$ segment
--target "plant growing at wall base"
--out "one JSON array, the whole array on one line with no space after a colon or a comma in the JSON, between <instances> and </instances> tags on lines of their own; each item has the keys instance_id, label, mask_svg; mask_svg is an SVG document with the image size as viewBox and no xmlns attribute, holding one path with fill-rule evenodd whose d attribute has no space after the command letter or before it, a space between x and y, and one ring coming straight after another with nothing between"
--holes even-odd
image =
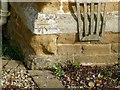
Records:
<instances>
[{"instance_id":1,"label":"plant growing at wall base","mask_svg":"<svg viewBox=\"0 0 120 90\"><path fill-rule=\"evenodd\" d=\"M108 77L111 77L113 75L112 71L108 71L107 74Z\"/></svg>"},{"instance_id":2,"label":"plant growing at wall base","mask_svg":"<svg viewBox=\"0 0 120 90\"><path fill-rule=\"evenodd\" d=\"M80 68L80 62L76 62L72 64L75 65L76 68Z\"/></svg>"},{"instance_id":3,"label":"plant growing at wall base","mask_svg":"<svg viewBox=\"0 0 120 90\"><path fill-rule=\"evenodd\" d=\"M52 68L53 70L53 74L59 77L64 76L64 70L63 70L61 65L59 64L54 64Z\"/></svg>"}]
</instances>

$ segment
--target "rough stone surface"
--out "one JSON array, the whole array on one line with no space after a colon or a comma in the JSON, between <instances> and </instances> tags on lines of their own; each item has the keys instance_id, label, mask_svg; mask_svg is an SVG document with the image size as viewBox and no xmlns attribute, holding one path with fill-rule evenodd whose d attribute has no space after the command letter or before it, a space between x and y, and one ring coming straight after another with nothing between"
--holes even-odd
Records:
<instances>
[{"instance_id":1,"label":"rough stone surface","mask_svg":"<svg viewBox=\"0 0 120 90\"><path fill-rule=\"evenodd\" d=\"M65 63L67 61L80 62L81 64L88 65L86 64L90 65L92 64L96 65L94 64L99 65L104 65L113 64L117 64L118 62L119 55L117 54L107 54L103 55L66 55L68 56L62 55L56 55L58 56L52 55L47 56L49 55L34 56L36 55L29 57L30 58L26 60L26 64L27 64L31 61L32 64L27 65L27 67L31 68L29 69L34 69L36 70L46 68L50 68L56 63Z\"/></svg>"},{"instance_id":2,"label":"rough stone surface","mask_svg":"<svg viewBox=\"0 0 120 90\"><path fill-rule=\"evenodd\" d=\"M120 53L120 43L115 43L111 45L112 53Z\"/></svg>"},{"instance_id":3,"label":"rough stone surface","mask_svg":"<svg viewBox=\"0 0 120 90\"><path fill-rule=\"evenodd\" d=\"M37 35L33 37L31 41L31 46L34 50L35 52L36 50L36 55L45 54L56 54L57 47L56 44L56 40L57 36L55 35Z\"/></svg>"},{"instance_id":4,"label":"rough stone surface","mask_svg":"<svg viewBox=\"0 0 120 90\"><path fill-rule=\"evenodd\" d=\"M73 59L73 57L72 56L64 55L42 55L38 56L34 55L33 55L29 56L29 57L25 59L26 67L28 67L30 69L37 69L50 68L56 63L65 63L67 61L72 61Z\"/></svg>"},{"instance_id":5,"label":"rough stone surface","mask_svg":"<svg viewBox=\"0 0 120 90\"><path fill-rule=\"evenodd\" d=\"M53 74L52 76L52 72L48 71L43 70L45 71L35 70L31 70L27 71L29 72L35 82L38 86L40 88L64 88L64 86L62 85L62 81L61 83L58 79L57 80Z\"/></svg>"},{"instance_id":6,"label":"rough stone surface","mask_svg":"<svg viewBox=\"0 0 120 90\"><path fill-rule=\"evenodd\" d=\"M111 44L84 44L86 45L82 45L82 53L86 55L98 55L103 54L101 55L106 54L110 54L111 52Z\"/></svg>"},{"instance_id":7,"label":"rough stone surface","mask_svg":"<svg viewBox=\"0 0 120 90\"><path fill-rule=\"evenodd\" d=\"M72 55L81 54L82 50L81 45L79 44L61 44L63 45L58 45L57 49L58 55Z\"/></svg>"}]
</instances>

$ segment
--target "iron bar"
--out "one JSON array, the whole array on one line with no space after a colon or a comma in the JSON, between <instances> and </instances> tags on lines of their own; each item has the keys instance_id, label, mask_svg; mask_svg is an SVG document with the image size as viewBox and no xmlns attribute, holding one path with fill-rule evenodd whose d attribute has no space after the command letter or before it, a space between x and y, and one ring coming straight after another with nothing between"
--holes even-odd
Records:
<instances>
[{"instance_id":1,"label":"iron bar","mask_svg":"<svg viewBox=\"0 0 120 90\"><path fill-rule=\"evenodd\" d=\"M88 35L88 24L87 20L88 22L87 17L87 3L85 1L84 6L84 21L85 31L85 35Z\"/></svg>"},{"instance_id":2,"label":"iron bar","mask_svg":"<svg viewBox=\"0 0 120 90\"><path fill-rule=\"evenodd\" d=\"M94 31L94 2L92 2L91 5L91 23L90 27L91 25L90 34L93 35Z\"/></svg>"},{"instance_id":3,"label":"iron bar","mask_svg":"<svg viewBox=\"0 0 120 90\"><path fill-rule=\"evenodd\" d=\"M97 25L96 30L96 34L99 35L99 30L100 32L99 28L100 30L100 20L101 8L101 3L98 3L98 7L97 20Z\"/></svg>"},{"instance_id":4,"label":"iron bar","mask_svg":"<svg viewBox=\"0 0 120 90\"><path fill-rule=\"evenodd\" d=\"M79 33L78 31L79 35L79 40L81 40L82 36L81 23L80 25L81 18L80 7L80 3L79 2L75 2L77 3L77 11L78 21Z\"/></svg>"}]
</instances>

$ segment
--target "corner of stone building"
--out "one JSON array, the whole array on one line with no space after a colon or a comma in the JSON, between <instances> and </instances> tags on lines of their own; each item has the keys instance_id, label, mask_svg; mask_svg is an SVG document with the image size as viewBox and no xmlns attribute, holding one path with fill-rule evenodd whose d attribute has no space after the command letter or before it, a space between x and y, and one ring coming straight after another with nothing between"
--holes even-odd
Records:
<instances>
[{"instance_id":1,"label":"corner of stone building","mask_svg":"<svg viewBox=\"0 0 120 90\"><path fill-rule=\"evenodd\" d=\"M31 46L34 50L37 56L38 55L45 55L46 54L51 55L55 55L57 51L57 44L56 43L57 39L57 35L37 35L33 37L31 41Z\"/></svg>"}]
</instances>

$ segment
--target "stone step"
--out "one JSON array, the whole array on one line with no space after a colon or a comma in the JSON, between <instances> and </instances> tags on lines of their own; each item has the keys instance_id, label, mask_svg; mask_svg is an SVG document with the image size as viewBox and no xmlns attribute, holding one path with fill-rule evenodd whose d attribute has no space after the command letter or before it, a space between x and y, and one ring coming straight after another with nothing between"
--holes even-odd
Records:
<instances>
[{"instance_id":1,"label":"stone step","mask_svg":"<svg viewBox=\"0 0 120 90\"><path fill-rule=\"evenodd\" d=\"M31 69L35 69L36 70L46 68L50 68L56 63L65 63L66 61L79 62L84 65L93 65L91 64L98 65L110 65L117 64L119 60L119 58L120 58L118 54L104 54L102 55L42 55L38 56L34 55L30 56L25 60L26 64L27 67Z\"/></svg>"},{"instance_id":2,"label":"stone step","mask_svg":"<svg viewBox=\"0 0 120 90\"><path fill-rule=\"evenodd\" d=\"M31 76L36 84L37 84L39 88L63 88L63 86L61 82L56 78L54 77L56 76L52 75L52 72L47 70L41 71L43 70L28 70L28 72Z\"/></svg>"},{"instance_id":3,"label":"stone step","mask_svg":"<svg viewBox=\"0 0 120 90\"><path fill-rule=\"evenodd\" d=\"M118 46L120 45L120 43L108 44L87 44L89 43L85 44L84 43L82 44L57 44L57 54L60 55L101 55L115 53L119 53L120 49Z\"/></svg>"},{"instance_id":4,"label":"stone step","mask_svg":"<svg viewBox=\"0 0 120 90\"><path fill-rule=\"evenodd\" d=\"M2 68L9 69L21 69L25 70L26 69L22 62L17 60L2 60Z\"/></svg>"}]
</instances>

